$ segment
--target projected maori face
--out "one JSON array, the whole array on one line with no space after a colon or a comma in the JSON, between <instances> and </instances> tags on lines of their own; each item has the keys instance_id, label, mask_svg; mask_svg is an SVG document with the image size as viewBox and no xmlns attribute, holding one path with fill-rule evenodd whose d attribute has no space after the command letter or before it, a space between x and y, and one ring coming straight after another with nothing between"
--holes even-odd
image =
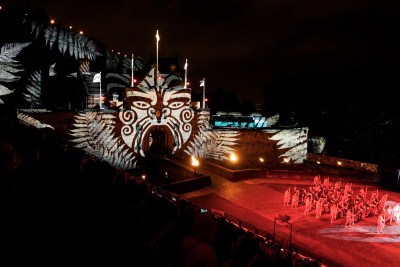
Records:
<instances>
[{"instance_id":1,"label":"projected maori face","mask_svg":"<svg viewBox=\"0 0 400 267\"><path fill-rule=\"evenodd\" d=\"M120 119L123 124L121 131L121 135L124 141L129 147L133 148L135 152L144 156L143 147L143 139L152 127L161 126L166 126L169 130L174 138L174 147L172 153L174 153L187 141L191 134L192 130L191 121L194 117L194 113L190 106L191 97L190 93L190 89L184 88L160 88L159 89L133 88L127 95L127 102L131 109L119 113Z\"/></svg>"}]
</instances>

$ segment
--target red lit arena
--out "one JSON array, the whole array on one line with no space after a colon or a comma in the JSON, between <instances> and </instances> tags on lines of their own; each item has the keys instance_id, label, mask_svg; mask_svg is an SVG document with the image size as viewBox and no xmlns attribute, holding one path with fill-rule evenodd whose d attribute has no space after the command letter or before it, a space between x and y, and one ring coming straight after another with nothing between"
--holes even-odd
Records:
<instances>
[{"instance_id":1,"label":"red lit arena","mask_svg":"<svg viewBox=\"0 0 400 267\"><path fill-rule=\"evenodd\" d=\"M250 231L261 233L268 233L275 236L275 241L282 241L283 248L291 241L293 251L311 253L314 257L323 266L389 266L400 262L399 246L400 238L400 221L393 218L392 222L386 222L382 233L377 233L377 215L373 214L362 219L346 228L346 215L331 222L331 214L322 213L321 218L316 218L316 209L312 210L309 214L305 214L305 205L300 203L297 208L290 205L284 206L284 191L289 188L293 191L295 187L299 190L307 189L312 186L314 177L309 174L292 174L284 173L266 173L264 177L233 182L219 176L212 174L212 186L183 194L182 197L203 208L216 211L217 215L223 214L227 219L232 218L232 221L237 221ZM351 186L354 193L358 194L360 189L366 190L366 199L370 199L377 191L379 199L387 192L387 205L394 206L400 202L400 193L388 191L374 184L352 181ZM331 184L341 180L341 186L346 187L346 177L336 178L330 177ZM290 220L283 222L278 218L285 214Z\"/></svg>"}]
</instances>

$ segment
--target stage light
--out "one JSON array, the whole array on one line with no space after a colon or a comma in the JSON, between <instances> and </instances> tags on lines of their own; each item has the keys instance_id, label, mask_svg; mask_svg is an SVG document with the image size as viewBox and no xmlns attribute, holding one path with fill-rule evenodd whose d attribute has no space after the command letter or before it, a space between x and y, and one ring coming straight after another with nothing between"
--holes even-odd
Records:
<instances>
[{"instance_id":1,"label":"stage light","mask_svg":"<svg viewBox=\"0 0 400 267\"><path fill-rule=\"evenodd\" d=\"M237 156L235 155L236 154L232 152L230 155L230 159L232 162L236 162L237 160Z\"/></svg>"},{"instance_id":2,"label":"stage light","mask_svg":"<svg viewBox=\"0 0 400 267\"><path fill-rule=\"evenodd\" d=\"M199 160L197 159L192 155L191 158L191 164L194 169L194 176L196 176L197 170L199 166Z\"/></svg>"}]
</instances>

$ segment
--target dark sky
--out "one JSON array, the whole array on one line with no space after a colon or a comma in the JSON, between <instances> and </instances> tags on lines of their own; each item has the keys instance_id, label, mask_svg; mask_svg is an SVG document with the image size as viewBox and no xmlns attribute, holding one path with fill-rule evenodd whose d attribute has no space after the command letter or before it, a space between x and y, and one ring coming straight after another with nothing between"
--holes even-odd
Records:
<instances>
[{"instance_id":1,"label":"dark sky","mask_svg":"<svg viewBox=\"0 0 400 267\"><path fill-rule=\"evenodd\" d=\"M71 24L76 31L83 30L86 35L94 39L100 39L109 50L119 51L123 54L141 56L147 63L151 54L156 55L156 30L160 33L159 57L173 57L178 52L182 70L187 57L189 63L188 79L194 91L201 90L198 83L202 78L206 78L206 91L219 88L235 92L239 99L263 103L263 89L273 81L282 77L282 73L300 73L308 71L319 71L325 73L332 73L369 67L398 74L400 70L399 64L400 34L400 1L352 0L345 1L335 0L309 0L305 1L285 0L145 0L97 1L91 0L46 1L12 0L1 3L4 5L35 9L44 8L49 16L66 28Z\"/></svg>"}]
</instances>

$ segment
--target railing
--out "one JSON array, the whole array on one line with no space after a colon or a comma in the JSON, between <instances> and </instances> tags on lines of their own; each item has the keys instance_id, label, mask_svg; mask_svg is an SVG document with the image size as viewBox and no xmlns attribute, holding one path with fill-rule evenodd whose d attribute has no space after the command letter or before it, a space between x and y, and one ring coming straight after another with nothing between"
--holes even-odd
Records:
<instances>
[{"instance_id":1,"label":"railing","mask_svg":"<svg viewBox=\"0 0 400 267\"><path fill-rule=\"evenodd\" d=\"M259 229L253 225L241 220L238 218L219 210L211 209L213 215L218 218L224 218L228 222L242 229L247 232L250 232L256 236L263 239L267 242L273 242L279 246L283 250L289 253L295 253L305 259L316 262L321 266L332 267L344 267L342 265L322 256L300 247L294 244L289 240L280 236L273 232L273 234L261 229Z\"/></svg>"}]
</instances>

